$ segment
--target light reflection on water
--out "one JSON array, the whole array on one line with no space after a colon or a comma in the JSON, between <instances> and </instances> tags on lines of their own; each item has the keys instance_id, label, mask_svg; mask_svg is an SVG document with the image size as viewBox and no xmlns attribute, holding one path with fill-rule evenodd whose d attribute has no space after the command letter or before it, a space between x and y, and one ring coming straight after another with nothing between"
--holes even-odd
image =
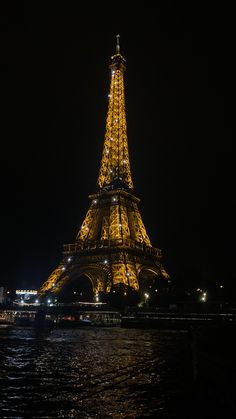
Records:
<instances>
[{"instance_id":1,"label":"light reflection on water","mask_svg":"<svg viewBox=\"0 0 236 419\"><path fill-rule=\"evenodd\" d=\"M0 355L1 359L0 382L1 397L0 408L2 418L139 418L143 417L174 418L173 403L179 394L183 394L190 383L192 377L189 339L187 334L180 331L165 331L112 328L92 328L88 327L74 330L56 330L46 333L38 333L33 329L16 328L0 335Z\"/></svg>"}]
</instances>

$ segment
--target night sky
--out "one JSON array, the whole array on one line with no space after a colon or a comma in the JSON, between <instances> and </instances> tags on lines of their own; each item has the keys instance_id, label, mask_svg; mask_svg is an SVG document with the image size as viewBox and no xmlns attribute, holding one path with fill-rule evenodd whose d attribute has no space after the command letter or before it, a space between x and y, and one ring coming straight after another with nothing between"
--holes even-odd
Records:
<instances>
[{"instance_id":1,"label":"night sky","mask_svg":"<svg viewBox=\"0 0 236 419\"><path fill-rule=\"evenodd\" d=\"M193 276L214 281L226 281L236 277L234 266L235 216L233 201L235 188L231 125L232 107L231 103L234 55L232 10L201 6L195 10L160 1L154 10L142 10L136 15L110 14L81 14L78 6L55 6L54 10L15 6L1 16L1 99L2 103L1 122L1 272L0 285L22 288L39 287L60 261L63 244L73 242L90 203L87 195L96 192L96 184L103 145L110 79L109 58L115 51L115 34L120 33L121 52L126 59L125 88L129 149L135 192L141 199L140 212L153 245L163 250L163 265L174 281L181 276L189 279Z\"/></svg>"}]
</instances>

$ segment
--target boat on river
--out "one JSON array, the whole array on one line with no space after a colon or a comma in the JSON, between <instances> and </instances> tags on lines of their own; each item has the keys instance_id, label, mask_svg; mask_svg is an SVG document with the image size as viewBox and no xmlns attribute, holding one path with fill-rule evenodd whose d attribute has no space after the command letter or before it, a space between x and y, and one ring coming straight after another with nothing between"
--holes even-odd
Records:
<instances>
[{"instance_id":1,"label":"boat on river","mask_svg":"<svg viewBox=\"0 0 236 419\"><path fill-rule=\"evenodd\" d=\"M63 318L56 322L56 327L59 328L73 328L82 327L91 326L92 324L91 320L87 319L78 319L74 318L74 319Z\"/></svg>"}]
</instances>

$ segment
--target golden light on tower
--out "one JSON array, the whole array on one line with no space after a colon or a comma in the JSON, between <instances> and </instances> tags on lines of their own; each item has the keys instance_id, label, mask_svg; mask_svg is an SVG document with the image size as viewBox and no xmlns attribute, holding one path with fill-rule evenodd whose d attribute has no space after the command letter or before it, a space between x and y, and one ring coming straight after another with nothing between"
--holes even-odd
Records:
<instances>
[{"instance_id":1,"label":"golden light on tower","mask_svg":"<svg viewBox=\"0 0 236 419\"><path fill-rule=\"evenodd\" d=\"M119 35L117 35L116 54L111 57L110 65L111 77L108 108L106 120L105 136L99 173L97 183L97 193L89 196L91 204L78 232L75 242L64 246L63 259L61 263L53 272L40 289L41 294L48 292L59 293L67 283L71 281L75 276L86 275L92 284L95 297L101 293L109 293L113 287L120 284L137 291L139 287L139 275L144 270L152 275L168 277L161 263L161 251L152 246L141 217L138 207L140 200L133 193L133 184L130 167L125 106L124 75L126 64L125 60L120 51Z\"/></svg>"},{"instance_id":2,"label":"golden light on tower","mask_svg":"<svg viewBox=\"0 0 236 419\"><path fill-rule=\"evenodd\" d=\"M98 180L98 185L100 189L110 185L115 181L122 182L131 190L133 189L133 184L131 174L128 148L127 131L125 105L124 82L125 60L123 56L119 53L120 49L119 43L117 43L117 54L111 57L111 62L110 66L111 72L111 77L109 99L108 109L106 123L106 131L102 158Z\"/></svg>"}]
</instances>

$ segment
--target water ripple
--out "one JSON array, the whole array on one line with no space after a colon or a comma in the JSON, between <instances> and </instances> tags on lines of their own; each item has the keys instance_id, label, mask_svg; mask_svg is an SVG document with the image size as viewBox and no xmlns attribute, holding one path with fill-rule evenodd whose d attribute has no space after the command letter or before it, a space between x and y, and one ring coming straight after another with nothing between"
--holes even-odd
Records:
<instances>
[{"instance_id":1,"label":"water ripple","mask_svg":"<svg viewBox=\"0 0 236 419\"><path fill-rule=\"evenodd\" d=\"M187 349L187 338L184 334L150 330L127 330L120 328L91 328L72 330L54 330L49 334L38 334L32 329L23 329L18 328L8 331L8 335L0 338L0 354L2 362L2 369L0 375L0 384L1 394L0 407L3 418L104 418L140 418L145 416L167 418L170 403L182 384L180 377L176 373L176 360L179 354Z\"/></svg>"}]
</instances>

